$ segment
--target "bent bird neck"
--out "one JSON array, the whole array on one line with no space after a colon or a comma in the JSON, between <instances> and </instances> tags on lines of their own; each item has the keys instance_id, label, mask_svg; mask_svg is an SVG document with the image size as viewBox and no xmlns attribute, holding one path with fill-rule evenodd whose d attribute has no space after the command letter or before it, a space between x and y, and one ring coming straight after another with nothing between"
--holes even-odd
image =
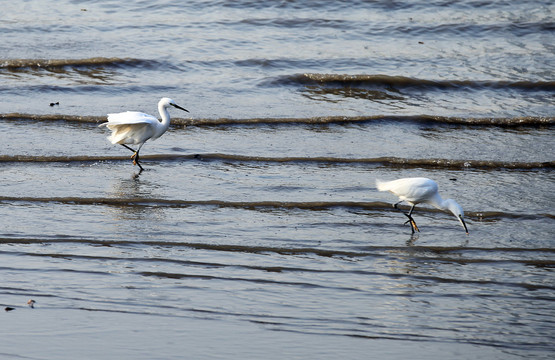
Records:
<instances>
[{"instance_id":1,"label":"bent bird neck","mask_svg":"<svg viewBox=\"0 0 555 360\"><path fill-rule=\"evenodd\" d=\"M445 201L437 192L429 201L428 203L433 206L439 209L446 209L447 207L446 199Z\"/></svg>"},{"instance_id":2,"label":"bent bird neck","mask_svg":"<svg viewBox=\"0 0 555 360\"><path fill-rule=\"evenodd\" d=\"M161 122L162 126L166 129L169 127L170 121L170 116L168 111L167 108L161 105L160 104L158 109L161 116Z\"/></svg>"}]
</instances>

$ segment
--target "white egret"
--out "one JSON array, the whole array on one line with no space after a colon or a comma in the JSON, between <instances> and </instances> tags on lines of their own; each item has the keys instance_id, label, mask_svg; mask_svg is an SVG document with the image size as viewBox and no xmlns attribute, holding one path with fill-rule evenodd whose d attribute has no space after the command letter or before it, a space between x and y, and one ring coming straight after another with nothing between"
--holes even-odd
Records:
<instances>
[{"instance_id":1,"label":"white egret","mask_svg":"<svg viewBox=\"0 0 555 360\"><path fill-rule=\"evenodd\" d=\"M108 139L112 144L119 144L134 152L132 156L134 166L137 164L142 172L143 168L139 162L139 152L146 141L150 139L155 140L165 133L170 124L170 117L168 109L169 105L187 112L189 111L175 103L172 99L164 97L158 102L158 109L162 120L160 121L153 116L143 113L134 111L130 111L119 113L108 114L108 121L99 125L105 126L112 132ZM137 151L125 144L133 144L138 145Z\"/></svg>"},{"instance_id":2,"label":"white egret","mask_svg":"<svg viewBox=\"0 0 555 360\"><path fill-rule=\"evenodd\" d=\"M388 191L399 197L400 201L393 206L402 212L397 206L404 201L412 206L409 213L402 213L408 217L411 227L412 233L419 230L414 220L411 215L416 205L420 203L426 203L442 210L448 210L455 215L464 228L468 235L468 231L464 219L464 213L462 208L455 200L451 199L443 200L438 191L438 186L436 182L427 178L404 178L391 181L384 181L376 180L376 186L379 191Z\"/></svg>"}]
</instances>

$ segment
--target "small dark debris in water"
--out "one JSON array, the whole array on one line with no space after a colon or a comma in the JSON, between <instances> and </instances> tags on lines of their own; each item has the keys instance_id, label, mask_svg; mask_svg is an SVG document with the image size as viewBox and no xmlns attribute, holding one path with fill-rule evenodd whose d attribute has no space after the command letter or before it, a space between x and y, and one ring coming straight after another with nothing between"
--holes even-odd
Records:
<instances>
[{"instance_id":1,"label":"small dark debris in water","mask_svg":"<svg viewBox=\"0 0 555 360\"><path fill-rule=\"evenodd\" d=\"M9 307L5 307L4 311L5 310L7 312L14 310L16 309L12 307L7 306Z\"/></svg>"},{"instance_id":2,"label":"small dark debris in water","mask_svg":"<svg viewBox=\"0 0 555 360\"><path fill-rule=\"evenodd\" d=\"M36 303L35 300L30 299L29 301L28 299L27 305L32 308L34 308L34 304Z\"/></svg>"},{"instance_id":3,"label":"small dark debris in water","mask_svg":"<svg viewBox=\"0 0 555 360\"><path fill-rule=\"evenodd\" d=\"M87 9L86 8L82 8L79 10L83 11L87 11Z\"/></svg>"},{"instance_id":4,"label":"small dark debris in water","mask_svg":"<svg viewBox=\"0 0 555 360\"><path fill-rule=\"evenodd\" d=\"M457 179L455 178L450 178L449 180L453 181L457 181Z\"/></svg>"},{"instance_id":5,"label":"small dark debris in water","mask_svg":"<svg viewBox=\"0 0 555 360\"><path fill-rule=\"evenodd\" d=\"M59 102L54 102L56 103L50 103L51 108L52 107L56 105L59 105Z\"/></svg>"},{"instance_id":6,"label":"small dark debris in water","mask_svg":"<svg viewBox=\"0 0 555 360\"><path fill-rule=\"evenodd\" d=\"M417 42L420 44L424 44L424 42L422 41Z\"/></svg>"}]
</instances>

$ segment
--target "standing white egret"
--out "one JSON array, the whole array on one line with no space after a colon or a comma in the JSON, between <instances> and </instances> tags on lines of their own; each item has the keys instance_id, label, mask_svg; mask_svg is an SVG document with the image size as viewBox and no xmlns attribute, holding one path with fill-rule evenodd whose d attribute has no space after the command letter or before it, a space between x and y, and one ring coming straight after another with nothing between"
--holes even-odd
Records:
<instances>
[{"instance_id":1,"label":"standing white egret","mask_svg":"<svg viewBox=\"0 0 555 360\"><path fill-rule=\"evenodd\" d=\"M172 99L164 97L158 102L158 109L162 119L161 121L150 115L143 113L134 111L130 111L119 113L108 114L108 121L99 125L105 126L112 132L108 139L112 144L119 144L134 152L132 156L134 166L138 165L141 171L144 170L139 161L139 152L146 141L150 139L155 140L165 133L170 124L170 116L167 108L170 106L189 112L175 103ZM133 149L125 144L138 144L137 150Z\"/></svg>"},{"instance_id":2,"label":"standing white egret","mask_svg":"<svg viewBox=\"0 0 555 360\"><path fill-rule=\"evenodd\" d=\"M455 215L464 228L468 235L468 231L464 219L464 213L462 208L455 200L451 199L443 200L438 191L438 186L436 182L427 178L404 178L391 181L384 181L376 180L376 186L379 191L388 191L399 197L400 201L393 206L402 212L397 206L404 201L412 206L408 214L403 212L404 215L408 217L408 221L411 225L412 233L419 230L414 220L411 215L416 205L420 203L426 203L442 210L448 210Z\"/></svg>"}]
</instances>

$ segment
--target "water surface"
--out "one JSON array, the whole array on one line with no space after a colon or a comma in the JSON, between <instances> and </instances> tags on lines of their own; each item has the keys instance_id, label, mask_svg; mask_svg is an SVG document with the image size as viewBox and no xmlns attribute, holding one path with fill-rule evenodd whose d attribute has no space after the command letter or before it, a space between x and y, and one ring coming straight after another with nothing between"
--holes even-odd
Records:
<instances>
[{"instance_id":1,"label":"water surface","mask_svg":"<svg viewBox=\"0 0 555 360\"><path fill-rule=\"evenodd\" d=\"M235 359L334 359L341 358L490 359L552 358L554 350L555 249L552 244L554 224L553 94L553 3L546 1L495 2L469 1L342 2L296 1L83 2L79 1L6 3L0 16L0 185L0 305L16 309L1 313L0 356L9 359L150 359L154 358ZM172 112L172 127L164 136L142 148L143 173L131 164L130 151L107 142L105 129L97 128L107 113L135 110L156 114L156 102L167 95L192 113ZM376 191L374 181L416 176L435 178L445 198L454 198L464 207L469 236L452 215L421 205L413 214L422 232L412 237L404 216L391 207L396 197ZM25 304L30 299L37 301L33 309Z\"/></svg>"}]
</instances>

